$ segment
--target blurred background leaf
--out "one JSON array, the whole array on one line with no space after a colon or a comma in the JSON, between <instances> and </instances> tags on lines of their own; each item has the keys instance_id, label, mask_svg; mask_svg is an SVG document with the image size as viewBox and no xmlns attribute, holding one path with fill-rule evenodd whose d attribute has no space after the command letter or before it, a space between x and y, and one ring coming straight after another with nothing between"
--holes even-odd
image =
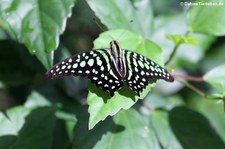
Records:
<instances>
[{"instance_id":1,"label":"blurred background leaf","mask_svg":"<svg viewBox=\"0 0 225 149\"><path fill-rule=\"evenodd\" d=\"M216 148L221 149L225 147L225 145L223 141L215 131L212 126L206 118L202 115L197 112L196 112L184 107L177 107L172 110L169 114L169 121L172 129L175 134L181 143L183 147L183 148L188 149L199 148L203 148L207 149Z\"/></svg>"},{"instance_id":2,"label":"blurred background leaf","mask_svg":"<svg viewBox=\"0 0 225 149\"><path fill-rule=\"evenodd\" d=\"M206 5L207 3L211 3L215 5L211 6L213 5L205 6L201 5L197 6L194 6L189 9L188 10L187 15L188 27L191 32L197 32L215 35L218 36L224 36L225 34L225 26L224 28L225 19L223 16L225 11L225 7L224 6L225 0L197 0L194 2L198 3L199 2Z\"/></svg>"},{"instance_id":3,"label":"blurred background leaf","mask_svg":"<svg viewBox=\"0 0 225 149\"><path fill-rule=\"evenodd\" d=\"M2 148L22 148L27 149L31 147L31 145L33 149L46 148L50 147L53 138L52 133L53 135L54 125L55 123L54 108L49 107L45 107L38 109L33 110L22 107L15 107L15 108L8 110L5 114L1 113L1 127L0 146ZM40 141L42 142L36 141L40 139L44 141Z\"/></svg>"},{"instance_id":4,"label":"blurred background leaf","mask_svg":"<svg viewBox=\"0 0 225 149\"><path fill-rule=\"evenodd\" d=\"M174 34L179 35L185 35L188 30L187 26L185 22L185 17L180 12L179 14L165 15L161 15L156 17L154 21L154 27L155 25L154 32L152 38L152 40L158 44L163 49L165 60L167 60L175 45L165 37L167 34L174 35ZM183 45L179 46L176 54L174 58L170 64L174 67L188 67L193 69L195 68L193 64L197 64L204 56L205 53L213 42L215 37L207 35L193 33L189 34L188 35L195 37L198 41L198 45L196 46L185 44L181 44Z\"/></svg>"},{"instance_id":5,"label":"blurred background leaf","mask_svg":"<svg viewBox=\"0 0 225 149\"><path fill-rule=\"evenodd\" d=\"M218 66L215 68L211 70L204 75L204 80L209 83L213 86L220 92L222 96L225 96L225 64L221 64L223 65Z\"/></svg>"},{"instance_id":6,"label":"blurred background leaf","mask_svg":"<svg viewBox=\"0 0 225 149\"><path fill-rule=\"evenodd\" d=\"M137 33L141 35L146 38L150 39L152 33L153 25L153 16L152 5L150 1L148 0L136 1L122 0L124 1L116 0L112 1L112 0L107 1L103 0L87 0L88 3L91 8L95 13L98 18L100 19L103 24L107 26L108 29L113 29L124 28Z\"/></svg>"},{"instance_id":7,"label":"blurred background leaf","mask_svg":"<svg viewBox=\"0 0 225 149\"><path fill-rule=\"evenodd\" d=\"M130 148L159 149L159 145L153 133L146 123L144 122L142 117L138 112L133 109L128 109L130 110L122 110L112 119L113 118L108 118L103 122L101 122L94 127L93 129L88 132L90 133L79 135L83 137L75 140L74 148L103 148L101 149L108 148L118 148L118 146L129 149Z\"/></svg>"},{"instance_id":8,"label":"blurred background leaf","mask_svg":"<svg viewBox=\"0 0 225 149\"><path fill-rule=\"evenodd\" d=\"M51 0L50 1L38 0L40 1L30 0L21 0L13 1L3 0L0 4L0 8L2 17L6 20L9 25L13 35L12 36L18 41L25 44L31 54L35 54L45 67L49 69L52 64L53 58L53 50L57 48L59 43L59 35L65 30L65 26L67 17L71 15L71 9L75 2L75 0L60 1L56 2Z\"/></svg>"},{"instance_id":9,"label":"blurred background leaf","mask_svg":"<svg viewBox=\"0 0 225 149\"><path fill-rule=\"evenodd\" d=\"M150 118L150 125L154 131L154 132L156 135L159 143L160 143L163 148L174 149L182 149L182 147L181 145L174 134L173 133L170 127L168 120L168 113L164 111L156 110L152 112ZM168 139L169 138L171 139Z\"/></svg>"},{"instance_id":10,"label":"blurred background leaf","mask_svg":"<svg viewBox=\"0 0 225 149\"><path fill-rule=\"evenodd\" d=\"M0 148L39 148L48 149L105 148L118 148L118 146L126 148L151 148L155 149L166 148L170 149L193 148L224 148L225 134L224 104L222 100L209 100L199 96L189 88L178 81L184 81L196 87L208 95L223 98L223 73L225 60L224 56L225 52L223 18L218 19L224 13L224 8L217 6L198 7L194 6L189 7L181 6L179 0L166 1L162 0L153 1L147 0L127 0L122 2L117 0L85 0L54 1L2 0L0 4L0 119L1 126L0 131ZM96 95L105 93L92 85L88 85L88 81L79 77L65 77L52 81L45 78L44 73L53 61L53 51L54 49L54 64L74 54L85 52L97 48L108 48L110 40L118 40L122 48L133 50L146 56L163 66L176 45L165 36L170 35L183 38L186 33L198 41L198 45L183 44L178 47L177 52L171 62L166 67L174 74L189 75L204 78L204 82L187 81L177 77L175 83L167 83L160 81L151 85L151 89L146 89L142 100L127 102L126 96L116 96L116 103L111 100L104 101ZM124 90L130 97L131 92L125 88ZM127 108L133 106L128 110L118 110L122 107ZM94 127L90 130L89 120ZM58 22L52 22L50 15ZM42 38L44 47L39 45ZM108 29L114 30L100 34ZM37 6L43 6L38 12ZM211 0L205 0L200 2L211 2ZM41 17L43 26L39 25ZM34 57L30 54L40 54ZM107 117L110 113L115 116ZM106 105L107 109L100 109ZM29 19L32 14L36 16ZM33 13L28 13L30 9ZM36 53L31 52L36 49ZM214 96L214 93L220 94Z\"/></svg>"},{"instance_id":11,"label":"blurred background leaf","mask_svg":"<svg viewBox=\"0 0 225 149\"><path fill-rule=\"evenodd\" d=\"M198 42L197 38L191 36L187 36L175 35L166 35L167 38L172 41L175 45L182 44L191 44L195 46L195 44L196 46Z\"/></svg>"}]
</instances>

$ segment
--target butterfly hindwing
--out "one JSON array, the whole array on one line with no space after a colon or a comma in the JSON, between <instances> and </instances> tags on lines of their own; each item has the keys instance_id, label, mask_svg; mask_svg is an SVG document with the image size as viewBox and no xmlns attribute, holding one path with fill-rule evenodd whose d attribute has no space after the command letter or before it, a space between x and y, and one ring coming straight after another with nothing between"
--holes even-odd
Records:
<instances>
[{"instance_id":1,"label":"butterfly hindwing","mask_svg":"<svg viewBox=\"0 0 225 149\"><path fill-rule=\"evenodd\" d=\"M97 49L99 50L94 50L84 53L72 56L71 58L68 58L60 62L53 66L53 68L49 70L46 74L47 74L48 78L54 79L58 78L62 76L71 75L85 77L89 78L91 81L93 83L98 87L102 88L105 91L109 92L111 96L113 96L115 91L119 90L122 86L122 81L112 75L111 71L111 67L109 61L110 57L106 51L108 49Z\"/></svg>"},{"instance_id":2,"label":"butterfly hindwing","mask_svg":"<svg viewBox=\"0 0 225 149\"><path fill-rule=\"evenodd\" d=\"M109 49L106 49L102 51L97 50L98 53L99 51L99 58L96 59L96 62L98 66L98 68L94 69L90 68L88 69L92 69L92 72L96 71L94 76L87 77L91 80L92 83L96 84L96 86L101 88L105 91L109 92L111 96L113 96L115 91L117 91L122 88L123 84L122 81L118 79L119 78L115 76L112 70L112 67L110 63L110 56L107 51ZM97 70L100 73L96 73Z\"/></svg>"},{"instance_id":3,"label":"butterfly hindwing","mask_svg":"<svg viewBox=\"0 0 225 149\"><path fill-rule=\"evenodd\" d=\"M125 50L125 55L127 59L128 67L128 74L129 74L126 80L128 86L135 92L136 92L139 96L141 91L142 93L143 89L145 89L151 79L152 80L162 79L166 81L173 82L174 80L174 78L163 68L159 65L145 57L137 53L127 50Z\"/></svg>"}]
</instances>

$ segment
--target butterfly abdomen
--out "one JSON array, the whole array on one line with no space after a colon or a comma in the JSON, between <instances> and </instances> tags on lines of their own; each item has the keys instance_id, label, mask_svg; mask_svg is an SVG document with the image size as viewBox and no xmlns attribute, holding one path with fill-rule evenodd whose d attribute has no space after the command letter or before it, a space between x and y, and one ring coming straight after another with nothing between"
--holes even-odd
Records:
<instances>
[{"instance_id":1,"label":"butterfly abdomen","mask_svg":"<svg viewBox=\"0 0 225 149\"><path fill-rule=\"evenodd\" d=\"M127 68L125 55L124 52L126 51L121 50L119 46L119 43L117 41L113 40L110 44L110 50L108 52L111 58L110 57L111 61L111 64L114 74L116 74L119 79L123 80L125 79L128 72Z\"/></svg>"}]
</instances>

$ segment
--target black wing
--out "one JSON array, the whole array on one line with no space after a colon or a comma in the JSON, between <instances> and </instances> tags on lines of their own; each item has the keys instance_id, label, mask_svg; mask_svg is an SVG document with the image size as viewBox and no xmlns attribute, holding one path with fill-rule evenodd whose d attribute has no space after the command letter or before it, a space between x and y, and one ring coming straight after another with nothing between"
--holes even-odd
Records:
<instances>
[{"instance_id":1,"label":"black wing","mask_svg":"<svg viewBox=\"0 0 225 149\"><path fill-rule=\"evenodd\" d=\"M94 50L84 53L72 56L71 58L68 58L58 63L51 68L46 74L48 78L55 79L64 76L70 75L77 76L86 77L90 79L92 83L96 84L96 86L101 88L105 91L109 92L111 96L113 96L115 91L119 90L123 85L122 81L120 80L114 75L113 74L110 63L110 57L107 51L107 49L97 49L99 50Z\"/></svg>"},{"instance_id":2,"label":"black wing","mask_svg":"<svg viewBox=\"0 0 225 149\"><path fill-rule=\"evenodd\" d=\"M140 92L142 92L144 88L145 89L148 84L150 80L155 80L162 79L169 82L173 82L174 80L173 76L169 73L168 74L167 70L162 67L154 62L143 56L137 53L127 50L125 50L125 55L127 59L128 67L128 76L126 79L127 84L129 87L130 88L140 96Z\"/></svg>"}]
</instances>

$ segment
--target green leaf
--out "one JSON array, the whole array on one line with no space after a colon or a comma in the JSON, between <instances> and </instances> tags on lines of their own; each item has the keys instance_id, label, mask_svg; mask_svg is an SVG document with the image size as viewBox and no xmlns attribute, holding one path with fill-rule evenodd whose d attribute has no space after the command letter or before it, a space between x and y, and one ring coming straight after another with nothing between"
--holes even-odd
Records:
<instances>
[{"instance_id":1,"label":"green leaf","mask_svg":"<svg viewBox=\"0 0 225 149\"><path fill-rule=\"evenodd\" d=\"M124 87L112 97L107 93L96 87L95 85L89 84L89 92L87 101L89 106L88 112L90 113L89 126L90 129L94 127L100 120L104 120L107 116L111 115L111 116L116 114L120 109L128 109L133 105L134 105L139 98L136 94L127 87L124 82ZM118 39L119 36L121 38L117 41L119 41L121 48L131 50L141 54L145 56L159 64L162 65L163 62L162 57L162 50L154 43L138 35L128 31L118 29L120 30L114 30L102 33L99 38L95 40L94 44L96 49L101 48L105 48L109 47L109 44L112 39ZM147 94L150 90L150 83L145 90L141 93L140 98L141 99L143 99Z\"/></svg>"},{"instance_id":2,"label":"green leaf","mask_svg":"<svg viewBox=\"0 0 225 149\"><path fill-rule=\"evenodd\" d=\"M204 58L201 63L201 67L200 65L202 71L205 72L206 72L214 68L216 67L214 66L218 66L224 63L225 63L224 54L225 56L225 44L221 44L223 45L219 45L214 48L213 49L214 52L211 52L207 53L207 54Z\"/></svg>"},{"instance_id":3,"label":"green leaf","mask_svg":"<svg viewBox=\"0 0 225 149\"><path fill-rule=\"evenodd\" d=\"M28 97L24 105L25 107L34 109L35 108L47 106L51 106L53 103L52 103L48 100L53 99L54 99L54 104L56 102L56 103L57 110L55 113L55 115L58 121L57 125L59 122L63 123L63 129L59 130L57 129L54 133L56 137L58 135L55 133L59 132L60 138L64 133L65 135L65 139L61 139L54 144L56 146L60 144L61 142L65 143L65 142L68 138L67 139L68 135L71 139L73 135L73 129L77 122L76 116L75 115L64 111L68 111L68 109L65 109L69 107L69 104L74 107L70 107L72 108L77 108L77 107L70 103L63 103L63 107L62 108L62 103L58 103L57 100L57 98L50 96L50 97L43 93L42 94L36 91L32 91ZM56 96L61 99L64 98L65 100L65 96L61 97L59 91L58 92L54 90L48 88L44 88L44 86L41 90L43 91L43 89L50 93L50 94L54 94L54 96ZM58 139L57 137L54 139ZM67 106L64 105L67 104ZM58 125L57 127L59 127ZM59 107L61 108L58 108Z\"/></svg>"},{"instance_id":4,"label":"green leaf","mask_svg":"<svg viewBox=\"0 0 225 149\"><path fill-rule=\"evenodd\" d=\"M225 6L225 0L198 0L194 1L197 3L200 2L205 4L210 3L219 3L223 5L213 6L204 6L200 5L198 6L194 6L190 7L187 13L187 17L188 25L189 30L193 32L197 32L215 35L217 36L221 36L225 35L225 28L224 23L225 25L225 19L224 15L225 9L224 4Z\"/></svg>"},{"instance_id":5,"label":"green leaf","mask_svg":"<svg viewBox=\"0 0 225 149\"><path fill-rule=\"evenodd\" d=\"M87 0L87 2L91 8L95 13L101 21L104 24L110 29L124 28L134 32L138 33L147 38L150 39L152 33L153 25L153 13L150 0L141 0L132 3L130 0L122 0L124 1L116 0Z\"/></svg>"},{"instance_id":6,"label":"green leaf","mask_svg":"<svg viewBox=\"0 0 225 149\"><path fill-rule=\"evenodd\" d=\"M213 100L205 100L205 98L198 98L200 97L196 95L196 97L194 96L191 97L189 101L188 99L188 104L189 104L191 108L199 112L205 116L210 122L210 123L212 126L220 136L223 140L225 143L225 125L224 108L224 103L219 101L220 102Z\"/></svg>"},{"instance_id":7,"label":"green leaf","mask_svg":"<svg viewBox=\"0 0 225 149\"><path fill-rule=\"evenodd\" d=\"M184 149L210 149L214 148L219 149L224 149L225 145L223 141L218 135L209 122L204 116L197 112L191 110L185 107L177 107L172 110L169 114L169 121L172 129L175 134L182 145Z\"/></svg>"},{"instance_id":8,"label":"green leaf","mask_svg":"<svg viewBox=\"0 0 225 149\"><path fill-rule=\"evenodd\" d=\"M6 21L6 19L5 21L0 13L0 38L1 40L8 39L10 35L11 36L14 37L14 35L11 30L9 25ZM1 13L1 8L0 11Z\"/></svg>"},{"instance_id":9,"label":"green leaf","mask_svg":"<svg viewBox=\"0 0 225 149\"><path fill-rule=\"evenodd\" d=\"M169 149L182 149L181 145L173 133L170 127L168 120L168 112L167 112L156 110L157 111L153 111L150 116L150 124L156 135L158 140L164 148Z\"/></svg>"},{"instance_id":10,"label":"green leaf","mask_svg":"<svg viewBox=\"0 0 225 149\"><path fill-rule=\"evenodd\" d=\"M5 116L1 111L0 116L0 121L1 125L0 132L1 132L0 136L0 140L4 140L4 142L0 141L0 148L6 148L17 149L19 148L24 149L30 149L32 146L32 149L49 148L51 147L52 143L54 126L55 122L55 108L53 107L47 107L39 108L32 110L27 108L21 107L16 107L7 111ZM41 142L36 140L41 140L39 139L43 140Z\"/></svg>"},{"instance_id":11,"label":"green leaf","mask_svg":"<svg viewBox=\"0 0 225 149\"><path fill-rule=\"evenodd\" d=\"M53 0L47 0L49 1L43 0L2 0L0 4L0 11L2 16L9 24L12 31L15 35L15 37L19 42L24 43L31 53L36 55L37 57L47 69L52 65L53 57L53 50L57 48L59 43L59 35L64 31L67 17L71 15L71 9L74 4L75 0L60 0L56 2Z\"/></svg>"},{"instance_id":12,"label":"green leaf","mask_svg":"<svg viewBox=\"0 0 225 149\"><path fill-rule=\"evenodd\" d=\"M152 40L158 44L163 50L164 54L167 60L173 49L174 45L171 41L167 40L166 35L168 34L175 35L180 34L178 35L183 35L187 32L187 28L186 21L183 15L184 14L177 14L173 15L168 15L160 16L160 15L155 18L154 29ZM198 61L202 58L203 58L205 52L210 46L214 40L214 37L212 36L194 33L190 33L189 35L197 38L198 42L198 46L194 46L189 44L183 44L179 47L175 56L171 64L175 67L184 67L182 66L190 67L193 69L194 64L198 63Z\"/></svg>"},{"instance_id":13,"label":"green leaf","mask_svg":"<svg viewBox=\"0 0 225 149\"><path fill-rule=\"evenodd\" d=\"M123 110L118 113L119 114L114 117L114 121L117 127L117 131L121 130L120 131L120 133L107 132L101 140L96 144L95 148L98 149L103 149L108 148L115 149L119 147L119 148L128 149L134 148L135 149L139 148L144 149L154 149L158 148L158 144L156 139L152 132L144 121L140 114L135 111L134 109L131 109L126 111Z\"/></svg>"},{"instance_id":14,"label":"green leaf","mask_svg":"<svg viewBox=\"0 0 225 149\"><path fill-rule=\"evenodd\" d=\"M109 45L112 40L116 40L119 41L120 47L123 49L128 49L143 55L154 61L162 66L164 65L164 61L163 57L162 50L156 43L143 37L135 33L131 32L127 30L121 29L115 29L117 30L112 30L104 32L105 33L100 34L99 38L97 38L94 42L94 49L103 48L109 48L110 45Z\"/></svg>"},{"instance_id":15,"label":"green leaf","mask_svg":"<svg viewBox=\"0 0 225 149\"><path fill-rule=\"evenodd\" d=\"M176 10L174 6L178 4L178 0L172 1L158 0L156 1L151 1L154 9L154 14L172 14L178 11L178 9L181 9L177 7L176 6Z\"/></svg>"},{"instance_id":16,"label":"green leaf","mask_svg":"<svg viewBox=\"0 0 225 149\"><path fill-rule=\"evenodd\" d=\"M33 91L28 97L24 105L26 107L32 108L37 107L45 106L49 106L51 105L50 101L47 100L44 96L39 93L35 91Z\"/></svg>"},{"instance_id":17,"label":"green leaf","mask_svg":"<svg viewBox=\"0 0 225 149\"><path fill-rule=\"evenodd\" d=\"M177 96L169 96L163 95L156 93L152 92L154 93L148 94L148 95L144 100L145 106L146 104L149 108L154 110L155 109L163 109L168 111L169 110L170 110L176 106L184 105L184 103L181 97Z\"/></svg>"},{"instance_id":18,"label":"green leaf","mask_svg":"<svg viewBox=\"0 0 225 149\"><path fill-rule=\"evenodd\" d=\"M175 35L171 35L167 34L166 37L170 40L176 45L183 44L188 44L197 45L198 43L198 39L197 38L193 36L189 36Z\"/></svg>"},{"instance_id":19,"label":"green leaf","mask_svg":"<svg viewBox=\"0 0 225 149\"><path fill-rule=\"evenodd\" d=\"M74 114L69 113L62 111L56 111L56 118L57 118L64 121L66 126L65 129L66 127L67 135L68 135L70 139L74 138L72 137L74 133L74 128L77 122L77 120Z\"/></svg>"},{"instance_id":20,"label":"green leaf","mask_svg":"<svg viewBox=\"0 0 225 149\"><path fill-rule=\"evenodd\" d=\"M108 148L109 149L118 149L118 147L124 149L132 149L130 148L137 149L139 148L144 149L158 149L160 148L156 138L152 130L149 128L148 123L145 122L143 116L141 116L138 112L133 109L128 109L130 110L121 110L118 114L113 117L113 120L111 117L107 118L104 122L102 122L97 125L93 129L88 131L88 133L84 134L82 128L82 132L80 135L80 129L76 129L75 132L74 144L73 148L85 148L104 149Z\"/></svg>"},{"instance_id":21,"label":"green leaf","mask_svg":"<svg viewBox=\"0 0 225 149\"><path fill-rule=\"evenodd\" d=\"M1 124L0 131L0 136L9 135L17 135L19 131L23 126L25 122L25 118L30 112L30 110L26 108L24 108L19 106L8 110L4 113L2 112L0 112L0 126Z\"/></svg>"},{"instance_id":22,"label":"green leaf","mask_svg":"<svg viewBox=\"0 0 225 149\"><path fill-rule=\"evenodd\" d=\"M204 75L203 79L217 89L222 95L223 97L225 94L225 64L218 66L208 72Z\"/></svg>"}]
</instances>

